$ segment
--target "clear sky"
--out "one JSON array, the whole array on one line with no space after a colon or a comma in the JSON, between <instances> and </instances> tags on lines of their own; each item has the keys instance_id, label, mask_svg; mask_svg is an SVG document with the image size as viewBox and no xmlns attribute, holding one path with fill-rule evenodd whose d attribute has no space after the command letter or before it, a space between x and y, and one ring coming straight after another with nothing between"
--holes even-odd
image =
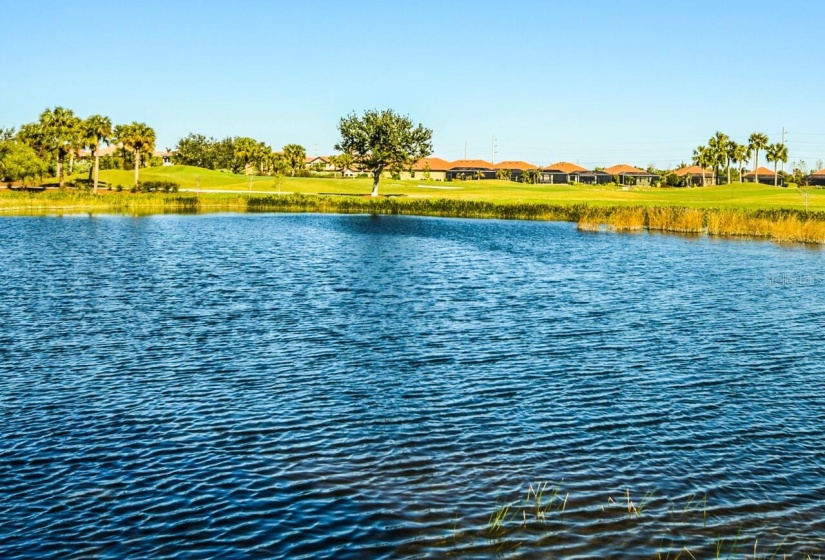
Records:
<instances>
[{"instance_id":1,"label":"clear sky","mask_svg":"<svg viewBox=\"0 0 825 560\"><path fill-rule=\"evenodd\" d=\"M172 146L190 131L212 136L252 136L277 148L292 141L304 145L310 155L331 153L340 116L373 108L392 108L433 129L435 154L449 160L467 157L490 159L495 136L495 161L520 158L539 165L566 159L590 167L620 163L665 167L689 160L692 150L720 129L742 143L756 130L777 141L786 126L790 160L825 160L825 25L825 2L740 0L650 1L469 1L455 0L400 2L392 0L306 1L250 0L214 1L74 2L0 0L0 77L0 127L35 121L44 108L62 104L83 117L100 112L118 123L142 121L155 128L159 149Z\"/></svg>"}]
</instances>

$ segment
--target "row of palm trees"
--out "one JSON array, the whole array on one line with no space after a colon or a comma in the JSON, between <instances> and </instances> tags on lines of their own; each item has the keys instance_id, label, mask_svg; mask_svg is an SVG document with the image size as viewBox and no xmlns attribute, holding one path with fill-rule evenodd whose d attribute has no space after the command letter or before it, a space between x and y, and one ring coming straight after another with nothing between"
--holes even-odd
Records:
<instances>
[{"instance_id":1,"label":"row of palm trees","mask_svg":"<svg viewBox=\"0 0 825 560\"><path fill-rule=\"evenodd\" d=\"M753 156L753 166L755 177L755 182L758 182L758 170L759 152L764 149L768 162L774 163L774 184L778 187L778 179L777 168L779 162L788 163L788 153L787 146L782 143L776 143L770 144L767 134L756 132L750 135L747 144L739 144L722 132L718 132L710 138L707 145L697 147L693 152L692 162L703 169L703 183L705 182L704 171L707 167L713 169L714 175L718 179L719 171L725 167L727 174L727 183L731 183L731 164L738 164L740 181L743 180L745 166Z\"/></svg>"},{"instance_id":2,"label":"row of palm trees","mask_svg":"<svg viewBox=\"0 0 825 560\"><path fill-rule=\"evenodd\" d=\"M102 115L93 115L85 119L78 118L72 110L57 106L43 111L37 122L23 125L17 135L18 139L32 147L42 158L51 157L56 158L56 170L60 188L64 186L64 170L67 157L72 157L82 149L88 149L94 160L93 175L93 189L97 194L99 178L99 151L103 145L119 144L133 152L134 162L135 184L139 183L139 171L142 155L153 151L156 139L154 130L144 123L135 122L128 124L113 126L110 118Z\"/></svg>"}]
</instances>

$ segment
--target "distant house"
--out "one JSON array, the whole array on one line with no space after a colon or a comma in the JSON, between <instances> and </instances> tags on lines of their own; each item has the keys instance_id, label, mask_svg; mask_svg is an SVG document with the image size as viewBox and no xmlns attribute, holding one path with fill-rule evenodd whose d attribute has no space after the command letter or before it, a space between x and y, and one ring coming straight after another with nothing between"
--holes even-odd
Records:
<instances>
[{"instance_id":1,"label":"distant house","mask_svg":"<svg viewBox=\"0 0 825 560\"><path fill-rule=\"evenodd\" d=\"M305 169L316 171L331 172L337 171L332 164L329 157L322 156L305 157Z\"/></svg>"},{"instance_id":2,"label":"distant house","mask_svg":"<svg viewBox=\"0 0 825 560\"><path fill-rule=\"evenodd\" d=\"M494 165L496 172L496 177L498 174L498 170L505 170L510 172L510 180L516 181L520 181L525 172L538 169L538 167L525 161L503 161Z\"/></svg>"},{"instance_id":3,"label":"distant house","mask_svg":"<svg viewBox=\"0 0 825 560\"><path fill-rule=\"evenodd\" d=\"M97 151L97 156L101 158L109 156L118 155L124 150L123 146L117 145L112 145L108 146L101 146ZM166 150L168 151L153 151L152 157L161 159L163 166L169 166L173 165L172 158L175 152ZM83 149L79 150L75 153L75 161L88 162L93 163L92 151ZM142 155L143 166L151 164L146 157ZM128 150L130 154L132 150Z\"/></svg>"},{"instance_id":4,"label":"distant house","mask_svg":"<svg viewBox=\"0 0 825 560\"><path fill-rule=\"evenodd\" d=\"M489 162L482 160L458 160L451 163L451 167L447 172L447 179L452 180L477 179L496 179L497 169L495 165Z\"/></svg>"},{"instance_id":5,"label":"distant house","mask_svg":"<svg viewBox=\"0 0 825 560\"><path fill-rule=\"evenodd\" d=\"M582 172L587 171L585 168L569 162L558 162L541 169L539 176L539 183L558 184L566 184L571 182L571 173L576 172Z\"/></svg>"},{"instance_id":6,"label":"distant house","mask_svg":"<svg viewBox=\"0 0 825 560\"><path fill-rule=\"evenodd\" d=\"M448 172L452 164L445 160L435 157L428 157L420 160L414 164L410 170L401 171L401 179L406 180L410 179L446 181Z\"/></svg>"},{"instance_id":7,"label":"distant house","mask_svg":"<svg viewBox=\"0 0 825 560\"><path fill-rule=\"evenodd\" d=\"M98 157L102 157L114 155L118 151L122 149L121 147L117 146L101 146L97 151ZM90 150L81 149L77 151L75 156L78 161L92 161L92 155Z\"/></svg>"},{"instance_id":8,"label":"distant house","mask_svg":"<svg viewBox=\"0 0 825 560\"><path fill-rule=\"evenodd\" d=\"M640 186L651 186L659 180L659 175L650 173L644 170L625 164L621 164L604 169L610 175L619 177L619 184L631 186L635 185Z\"/></svg>"},{"instance_id":9,"label":"distant house","mask_svg":"<svg viewBox=\"0 0 825 560\"><path fill-rule=\"evenodd\" d=\"M153 156L162 159L162 166L169 166L173 165L172 160L173 152L169 151L154 151Z\"/></svg>"},{"instance_id":10,"label":"distant house","mask_svg":"<svg viewBox=\"0 0 825 560\"><path fill-rule=\"evenodd\" d=\"M825 169L821 170L811 174L808 178L808 184L812 186L825 186Z\"/></svg>"},{"instance_id":11,"label":"distant house","mask_svg":"<svg viewBox=\"0 0 825 560\"><path fill-rule=\"evenodd\" d=\"M774 185L776 178L776 174L771 170L765 167L758 167L755 172L752 171L744 175L744 182L757 182L761 184ZM784 186L784 178L780 175L777 182L778 186Z\"/></svg>"},{"instance_id":12,"label":"distant house","mask_svg":"<svg viewBox=\"0 0 825 560\"><path fill-rule=\"evenodd\" d=\"M596 185L607 184L612 182L613 176L605 171L599 170L585 170L581 171L574 171L569 174L569 179L571 183L579 184Z\"/></svg>"},{"instance_id":13,"label":"distant house","mask_svg":"<svg viewBox=\"0 0 825 560\"><path fill-rule=\"evenodd\" d=\"M683 180L687 186L710 186L715 185L715 181L713 171L705 169L695 165L678 169L674 173L675 175Z\"/></svg>"}]
</instances>

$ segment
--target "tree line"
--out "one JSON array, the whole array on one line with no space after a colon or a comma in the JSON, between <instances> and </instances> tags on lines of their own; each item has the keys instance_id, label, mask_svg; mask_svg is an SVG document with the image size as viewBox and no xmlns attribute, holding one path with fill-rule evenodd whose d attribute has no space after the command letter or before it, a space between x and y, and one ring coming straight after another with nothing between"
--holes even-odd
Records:
<instances>
[{"instance_id":1,"label":"tree line","mask_svg":"<svg viewBox=\"0 0 825 560\"><path fill-rule=\"evenodd\" d=\"M767 134L756 132L749 136L747 144L738 143L722 132L717 132L709 140L707 144L698 146L693 152L692 163L702 168L712 170L716 183L719 184L719 174L724 168L728 184L732 182L732 169L734 165L738 165L739 181L743 181L745 165L753 160L753 171L755 175L755 182L758 182L759 153L764 150L767 161L774 164L774 183L778 186L778 176L777 167L780 162L787 163L788 159L788 150L786 145L782 143L770 143ZM703 184L705 179L703 172Z\"/></svg>"},{"instance_id":2,"label":"tree line","mask_svg":"<svg viewBox=\"0 0 825 560\"><path fill-rule=\"evenodd\" d=\"M97 114L83 119L70 109L57 106L43 110L36 122L24 124L18 128L0 128L0 179L7 181L22 181L40 179L47 175L56 176L60 188L64 187L66 176L77 171L76 160L82 150L88 150L93 162L88 169L94 192L98 190L100 169L134 169L135 185L139 184L139 168L160 164L159 159L153 156L156 140L155 130L144 123L136 122L114 125L109 117ZM263 142L247 137L229 137L221 140L191 133L178 142L172 156L174 163L236 173L251 172L270 175L279 174L299 175L305 173L306 150L298 144L286 144L280 152L275 152ZM120 149L111 154L101 157L100 151L105 146L116 146Z\"/></svg>"},{"instance_id":3,"label":"tree line","mask_svg":"<svg viewBox=\"0 0 825 560\"><path fill-rule=\"evenodd\" d=\"M12 129L0 129L0 175L8 181L33 179L51 173L56 176L60 187L64 186L67 166L70 175L73 170L74 161L82 149L88 150L94 162L89 171L95 193L98 188L100 164L100 151L103 146L118 145L123 152L119 160L124 167L128 161L134 168L136 186L139 182L139 168L150 163L156 139L154 130L144 123L136 122L114 125L109 117L97 114L84 119L79 117L70 109L57 106L43 110L36 122L24 124L16 131Z\"/></svg>"},{"instance_id":4,"label":"tree line","mask_svg":"<svg viewBox=\"0 0 825 560\"><path fill-rule=\"evenodd\" d=\"M194 166L214 170L223 170L235 173L252 173L264 175L290 175L294 176L304 174L306 169L306 149L298 144L286 144L279 153L263 142L247 137L228 137L221 140L200 134L190 133L178 142L174 150L172 159L175 164Z\"/></svg>"}]
</instances>

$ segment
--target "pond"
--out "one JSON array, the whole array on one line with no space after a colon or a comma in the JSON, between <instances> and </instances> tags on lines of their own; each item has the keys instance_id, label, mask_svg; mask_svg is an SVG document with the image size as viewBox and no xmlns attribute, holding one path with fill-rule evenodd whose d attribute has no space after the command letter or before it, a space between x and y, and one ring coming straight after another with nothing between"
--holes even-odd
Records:
<instances>
[{"instance_id":1,"label":"pond","mask_svg":"<svg viewBox=\"0 0 825 560\"><path fill-rule=\"evenodd\" d=\"M819 554L825 547L825 346L825 276L822 250L760 242L649 234L584 233L567 223L367 216L249 215L3 218L0 222L3 261L0 291L0 557L325 558L467 557L544 558L673 557L686 547L697 557L752 552L757 541L761 556Z\"/></svg>"}]
</instances>

